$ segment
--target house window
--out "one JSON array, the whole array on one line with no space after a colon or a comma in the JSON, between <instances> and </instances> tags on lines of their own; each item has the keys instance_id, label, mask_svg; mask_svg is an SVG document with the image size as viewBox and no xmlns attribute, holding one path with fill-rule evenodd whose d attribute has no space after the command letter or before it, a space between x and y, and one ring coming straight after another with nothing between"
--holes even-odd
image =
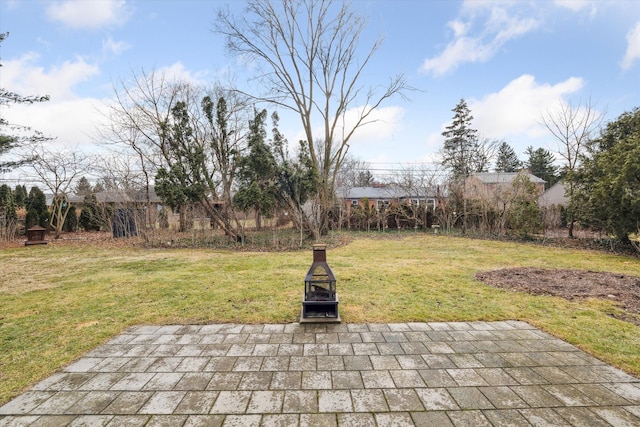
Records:
<instances>
[{"instance_id":1,"label":"house window","mask_svg":"<svg viewBox=\"0 0 640 427\"><path fill-rule=\"evenodd\" d=\"M359 204L358 200L355 199L351 201L352 206L357 206Z\"/></svg>"}]
</instances>

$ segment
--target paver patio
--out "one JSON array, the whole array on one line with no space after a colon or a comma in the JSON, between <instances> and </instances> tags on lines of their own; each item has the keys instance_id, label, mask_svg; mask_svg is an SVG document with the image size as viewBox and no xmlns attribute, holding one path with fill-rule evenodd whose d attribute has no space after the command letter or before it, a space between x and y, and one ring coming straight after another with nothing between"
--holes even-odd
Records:
<instances>
[{"instance_id":1,"label":"paver patio","mask_svg":"<svg viewBox=\"0 0 640 427\"><path fill-rule=\"evenodd\" d=\"M459 322L376 324L271 324L251 325L229 324L153 326L134 326L38 384L0 408L0 426L427 426L640 426L640 380L606 364L563 341L520 321L496 322Z\"/></svg>"}]
</instances>

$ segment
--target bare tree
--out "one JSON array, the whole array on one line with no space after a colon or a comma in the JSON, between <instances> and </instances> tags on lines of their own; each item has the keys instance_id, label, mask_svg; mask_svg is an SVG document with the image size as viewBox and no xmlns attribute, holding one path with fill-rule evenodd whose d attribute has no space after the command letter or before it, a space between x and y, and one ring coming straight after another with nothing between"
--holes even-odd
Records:
<instances>
[{"instance_id":1,"label":"bare tree","mask_svg":"<svg viewBox=\"0 0 640 427\"><path fill-rule=\"evenodd\" d=\"M53 195L51 210L51 219L50 224L55 233L55 239L60 237L66 218L71 206L68 200L68 196L76 180L92 170L93 163L90 157L75 149L64 149L57 151L53 151L41 145L34 148L31 155L32 161L29 165Z\"/></svg>"},{"instance_id":2,"label":"bare tree","mask_svg":"<svg viewBox=\"0 0 640 427\"><path fill-rule=\"evenodd\" d=\"M99 177L99 181L105 189L109 189L131 191L144 189L147 184L147 180L139 163L139 159L134 152L124 151L118 151L106 152L101 155L95 167L97 173Z\"/></svg>"},{"instance_id":3,"label":"bare tree","mask_svg":"<svg viewBox=\"0 0 640 427\"><path fill-rule=\"evenodd\" d=\"M473 154L470 160L472 165L472 171L479 173L488 172L490 166L493 162L501 142L500 140L484 138L480 138L473 149Z\"/></svg>"},{"instance_id":4,"label":"bare tree","mask_svg":"<svg viewBox=\"0 0 640 427\"><path fill-rule=\"evenodd\" d=\"M170 118L171 110L179 98L181 86L174 82L170 82L163 73L149 72L143 71L139 74L133 73L131 82L122 81L114 85L114 101L107 105L104 124L98 131L99 142L115 147L115 152L119 154L125 151L130 151L135 154L147 191L153 184L153 178L158 168L163 164L162 157L162 127Z\"/></svg>"},{"instance_id":5,"label":"bare tree","mask_svg":"<svg viewBox=\"0 0 640 427\"><path fill-rule=\"evenodd\" d=\"M367 21L353 13L348 4L321 0L285 0L278 2L267 0L251 0L241 18L232 16L226 11L220 10L215 30L226 36L229 51L249 60L255 60L265 66L258 79L264 84L266 95L251 95L258 101L268 102L294 112L301 120L313 165L318 170L319 182L317 201L320 207L320 216L312 220L316 236L327 232L329 221L329 211L333 208L337 175L349 149L349 141L358 129L374 121L372 113L385 101L395 95L403 95L408 87L402 74L395 77L377 93L373 88L365 90L360 83L366 68L381 42L377 41L359 58L359 40ZM318 126L322 128L320 139L314 133ZM317 139L323 143L319 151L315 144ZM347 121L348 113L355 117Z\"/></svg>"},{"instance_id":6,"label":"bare tree","mask_svg":"<svg viewBox=\"0 0 640 427\"><path fill-rule=\"evenodd\" d=\"M345 159L341 167L336 180L337 187L347 190L356 187L363 187L372 185L375 180L372 173L370 171L371 167L369 163L361 159L354 158L350 155L345 158Z\"/></svg>"},{"instance_id":7,"label":"bare tree","mask_svg":"<svg viewBox=\"0 0 640 427\"><path fill-rule=\"evenodd\" d=\"M575 104L560 102L559 109L545 112L541 118L541 122L554 138L558 145L557 153L564 160L565 180L568 185L569 206L567 210L568 234L572 238L575 221L575 207L574 193L575 183L574 174L578 165L586 144L600 127L605 115L597 110L589 98L584 102Z\"/></svg>"},{"instance_id":8,"label":"bare tree","mask_svg":"<svg viewBox=\"0 0 640 427\"><path fill-rule=\"evenodd\" d=\"M247 106L240 96L217 87L207 90L186 82L171 80L161 72L134 74L132 83L123 82L115 88L116 100L109 108L107 124L102 128L101 139L131 151L137 158L147 191L147 199L150 200L149 190L155 182L157 173L162 170L170 174L174 167L184 166L185 152L194 150L203 155L197 159L198 176L184 176L194 185L198 185L203 191L197 201L214 223L230 236L237 237L238 222L231 207L231 193L236 169L235 158L242 149L248 121ZM178 140L178 126L184 131Z\"/></svg>"}]
</instances>

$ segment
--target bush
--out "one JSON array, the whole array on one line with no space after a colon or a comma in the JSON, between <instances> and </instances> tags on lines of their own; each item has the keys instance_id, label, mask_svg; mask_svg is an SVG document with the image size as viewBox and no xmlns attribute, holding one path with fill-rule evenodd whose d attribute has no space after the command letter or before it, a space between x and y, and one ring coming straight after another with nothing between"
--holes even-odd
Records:
<instances>
[{"instance_id":1,"label":"bush","mask_svg":"<svg viewBox=\"0 0 640 427\"><path fill-rule=\"evenodd\" d=\"M40 220L39 217L37 210L33 208L32 208L27 211L25 223L26 230L34 226L39 225Z\"/></svg>"},{"instance_id":2,"label":"bush","mask_svg":"<svg viewBox=\"0 0 640 427\"><path fill-rule=\"evenodd\" d=\"M80 214L79 223L82 228L86 231L99 231L101 224L101 211L97 203L96 195L92 194L84 196L84 204Z\"/></svg>"},{"instance_id":3,"label":"bush","mask_svg":"<svg viewBox=\"0 0 640 427\"><path fill-rule=\"evenodd\" d=\"M78 220L77 211L75 206L71 206L65 220L65 222L63 226L63 230L67 232L73 232L77 231L78 227Z\"/></svg>"}]
</instances>

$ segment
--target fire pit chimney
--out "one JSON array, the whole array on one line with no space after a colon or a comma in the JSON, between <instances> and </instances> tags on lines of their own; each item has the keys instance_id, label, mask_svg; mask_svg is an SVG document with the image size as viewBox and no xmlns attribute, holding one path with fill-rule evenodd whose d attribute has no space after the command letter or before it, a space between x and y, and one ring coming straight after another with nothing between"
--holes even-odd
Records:
<instances>
[{"instance_id":1,"label":"fire pit chimney","mask_svg":"<svg viewBox=\"0 0 640 427\"><path fill-rule=\"evenodd\" d=\"M301 323L340 323L340 317L338 313L338 298L336 290L336 279L334 274L326 261L326 244L313 244L313 262L305 278L305 286L302 304Z\"/></svg>"}]
</instances>

